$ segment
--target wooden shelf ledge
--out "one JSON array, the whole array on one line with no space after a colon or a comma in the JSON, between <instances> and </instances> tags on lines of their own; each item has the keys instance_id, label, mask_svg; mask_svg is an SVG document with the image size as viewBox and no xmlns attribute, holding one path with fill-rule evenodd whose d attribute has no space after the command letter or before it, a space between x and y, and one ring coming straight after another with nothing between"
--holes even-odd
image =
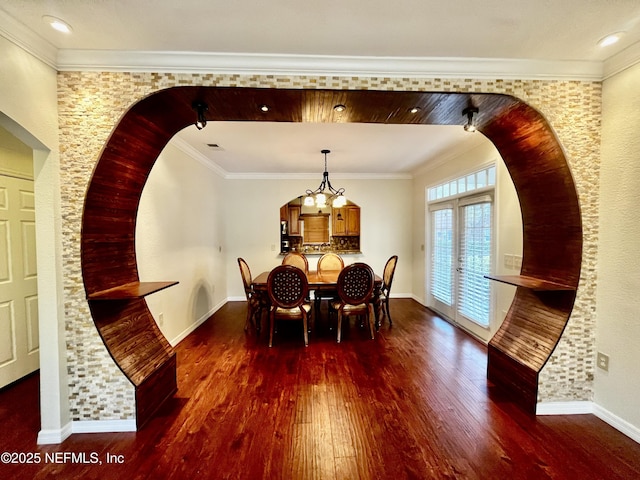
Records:
<instances>
[{"instance_id":1,"label":"wooden shelf ledge","mask_svg":"<svg viewBox=\"0 0 640 480\"><path fill-rule=\"evenodd\" d=\"M522 287L536 291L576 291L576 288L572 286L539 278L522 275L485 275L485 278L507 284Z\"/></svg>"},{"instance_id":2,"label":"wooden shelf ledge","mask_svg":"<svg viewBox=\"0 0 640 480\"><path fill-rule=\"evenodd\" d=\"M177 284L180 282L176 281L170 281L168 282L135 282L129 283L112 288L96 292L87 296L87 300L121 300L141 298Z\"/></svg>"}]
</instances>

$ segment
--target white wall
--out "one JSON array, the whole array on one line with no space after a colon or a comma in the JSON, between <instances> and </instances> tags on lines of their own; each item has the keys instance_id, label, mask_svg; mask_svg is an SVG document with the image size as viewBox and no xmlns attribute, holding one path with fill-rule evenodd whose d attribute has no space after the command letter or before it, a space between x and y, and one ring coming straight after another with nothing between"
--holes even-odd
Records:
<instances>
[{"instance_id":1,"label":"white wall","mask_svg":"<svg viewBox=\"0 0 640 480\"><path fill-rule=\"evenodd\" d=\"M597 368L595 374L595 403L634 426L636 430L640 429L640 409L637 402L640 397L640 376L637 369L640 364L640 217L637 212L640 202L640 190L637 183L640 178L640 136L638 132L636 119L640 110L640 63L603 82L602 146L602 160L600 168L600 221L598 255L598 283L596 310L596 349L610 356L608 373Z\"/></svg>"},{"instance_id":2,"label":"white wall","mask_svg":"<svg viewBox=\"0 0 640 480\"><path fill-rule=\"evenodd\" d=\"M282 259L279 255L279 210L282 205L299 196L307 189L318 185L321 176L313 180L270 179L258 180L228 180L226 207L226 230L228 285L229 296L234 299L245 298L237 262L237 257L243 257L249 264L253 277L280 264ZM342 179L338 176L331 176L333 185L345 188L347 198L361 207L361 255L344 255L345 264L362 261L367 263L381 276L385 263L391 255L398 255L399 259L394 279L392 296L410 296L412 291L411 276L411 235L412 228L411 179L363 180ZM316 258L309 256L310 268L315 267Z\"/></svg>"},{"instance_id":3,"label":"white wall","mask_svg":"<svg viewBox=\"0 0 640 480\"><path fill-rule=\"evenodd\" d=\"M494 200L496 231L495 274L518 274L519 270L504 267L504 254L522 255L522 221L519 203L515 189L505 165L494 145L484 137L478 137L471 148L453 156L434 159L434 166L415 177L413 184L413 203L415 208L413 219L413 290L416 300L426 305L426 257L428 248L426 236L426 209L425 194L427 188L477 170L494 162L497 170L496 196ZM494 315L490 327L490 337L495 332L502 322L515 294L515 287L493 281L492 286L494 294Z\"/></svg>"},{"instance_id":4,"label":"white wall","mask_svg":"<svg viewBox=\"0 0 640 480\"><path fill-rule=\"evenodd\" d=\"M36 238L37 244L40 339L41 381L40 394L42 430L38 441L47 442L46 431L59 432L69 421L66 362L66 347L64 335L64 300L62 281L62 252L59 178L57 88L56 72L52 69L6 39L0 36L0 124L34 150L34 171L36 199Z\"/></svg>"},{"instance_id":5,"label":"white wall","mask_svg":"<svg viewBox=\"0 0 640 480\"><path fill-rule=\"evenodd\" d=\"M141 197L136 226L136 253L141 281L167 281L178 280L179 284L147 297L146 301L155 319L166 338L175 345L225 303L227 295L227 277L224 241L225 215L224 180L210 168L188 156L170 143L162 152L151 171Z\"/></svg>"}]
</instances>

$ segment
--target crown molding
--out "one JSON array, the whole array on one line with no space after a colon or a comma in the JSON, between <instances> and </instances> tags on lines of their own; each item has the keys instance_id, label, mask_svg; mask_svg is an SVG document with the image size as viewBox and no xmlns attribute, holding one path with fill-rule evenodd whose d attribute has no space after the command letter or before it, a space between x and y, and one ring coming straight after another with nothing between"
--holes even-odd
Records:
<instances>
[{"instance_id":1,"label":"crown molding","mask_svg":"<svg viewBox=\"0 0 640 480\"><path fill-rule=\"evenodd\" d=\"M63 71L126 71L149 72L296 75L413 77L535 79L600 81L602 77L602 62L472 58L426 57L380 57L262 54L246 54L183 52L120 51L98 50L63 50L58 51L58 70Z\"/></svg>"},{"instance_id":2,"label":"crown molding","mask_svg":"<svg viewBox=\"0 0 640 480\"><path fill-rule=\"evenodd\" d=\"M598 81L603 80L603 62L441 57L380 57L270 54L245 54L189 52L125 51L76 49L59 49L0 9L0 34L45 63L58 71L118 71L188 73L256 74L269 75L298 75L447 78L569 80ZM611 68L620 71L621 67L616 62L625 62L626 56L619 54ZM637 61L636 54L633 61Z\"/></svg>"},{"instance_id":3,"label":"crown molding","mask_svg":"<svg viewBox=\"0 0 640 480\"><path fill-rule=\"evenodd\" d=\"M609 58L604 62L603 75L603 80L605 80L636 64L640 63L640 42L637 42L618 53Z\"/></svg>"},{"instance_id":4,"label":"crown molding","mask_svg":"<svg viewBox=\"0 0 640 480\"><path fill-rule=\"evenodd\" d=\"M38 35L29 28L16 20L0 9L0 36L4 37L52 68L57 69L57 61L58 49L46 40Z\"/></svg>"},{"instance_id":5,"label":"crown molding","mask_svg":"<svg viewBox=\"0 0 640 480\"><path fill-rule=\"evenodd\" d=\"M228 173L225 178L231 180L300 180L319 181L322 177L322 173L262 173L254 172L252 173ZM335 180L409 180L413 179L413 175L405 173L366 173L331 173L331 178Z\"/></svg>"},{"instance_id":6,"label":"crown molding","mask_svg":"<svg viewBox=\"0 0 640 480\"><path fill-rule=\"evenodd\" d=\"M603 62L473 58L431 57L382 57L219 53L128 51L59 49L0 9L0 35L58 71L119 71L189 73L222 73L300 75L415 77L454 78L479 78L569 80L602 81L640 62L640 42L634 44Z\"/></svg>"},{"instance_id":7,"label":"crown molding","mask_svg":"<svg viewBox=\"0 0 640 480\"><path fill-rule=\"evenodd\" d=\"M480 131L469 135L469 140L465 142L457 144L447 149L445 153L434 157L425 164L413 171L413 178L424 175L438 167L474 150L489 141Z\"/></svg>"},{"instance_id":8,"label":"crown molding","mask_svg":"<svg viewBox=\"0 0 640 480\"><path fill-rule=\"evenodd\" d=\"M228 177L229 173L207 157L181 138L175 137L171 139L169 145L173 146L189 157L201 164L219 176L226 179Z\"/></svg>"}]
</instances>

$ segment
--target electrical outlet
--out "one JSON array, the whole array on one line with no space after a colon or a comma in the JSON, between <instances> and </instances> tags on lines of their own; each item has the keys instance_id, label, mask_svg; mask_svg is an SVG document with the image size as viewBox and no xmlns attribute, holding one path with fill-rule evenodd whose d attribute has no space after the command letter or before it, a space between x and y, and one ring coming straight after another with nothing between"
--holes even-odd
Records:
<instances>
[{"instance_id":1,"label":"electrical outlet","mask_svg":"<svg viewBox=\"0 0 640 480\"><path fill-rule=\"evenodd\" d=\"M522 265L522 256L518 255L514 255L513 258L513 268L519 270L521 269Z\"/></svg>"},{"instance_id":2,"label":"electrical outlet","mask_svg":"<svg viewBox=\"0 0 640 480\"><path fill-rule=\"evenodd\" d=\"M514 266L514 256L510 254L505 254L504 257L504 264L505 268L512 269Z\"/></svg>"},{"instance_id":3,"label":"electrical outlet","mask_svg":"<svg viewBox=\"0 0 640 480\"><path fill-rule=\"evenodd\" d=\"M608 371L609 367L609 356L603 353L599 352L597 354L597 367L605 371Z\"/></svg>"}]
</instances>

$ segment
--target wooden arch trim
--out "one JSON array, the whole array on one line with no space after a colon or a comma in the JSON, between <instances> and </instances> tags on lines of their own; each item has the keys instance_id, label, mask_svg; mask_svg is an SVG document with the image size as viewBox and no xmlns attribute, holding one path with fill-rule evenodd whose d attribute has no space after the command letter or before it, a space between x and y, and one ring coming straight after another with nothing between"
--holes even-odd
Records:
<instances>
[{"instance_id":1,"label":"wooden arch trim","mask_svg":"<svg viewBox=\"0 0 640 480\"><path fill-rule=\"evenodd\" d=\"M582 258L582 232L579 205L574 183L561 146L547 122L536 110L514 97L496 94L372 91L264 89L233 87L199 87L185 86L158 91L134 104L114 129L99 158L87 190L82 221L81 260L84 285L95 324L112 358L135 387L137 424L140 428L177 389L175 353L158 328L144 300L145 295L170 285L166 283L140 283L135 254L135 225L140 198L147 178L159 154L175 134L195 122L194 101L204 101L208 106L207 118L211 121L348 122L374 123L463 125L465 119L461 111L471 105L478 108L477 123L479 130L495 144L512 176L521 205L523 221L523 262L521 275L496 279L518 285L515 298L504 323L489 345L488 378L517 395L521 404L530 410L535 408L539 372L553 351L567 322L574 303ZM332 108L338 104L347 105L345 112L337 112ZM261 104L271 107L267 113L260 110ZM420 107L418 113L409 113L412 107Z\"/></svg>"}]
</instances>

